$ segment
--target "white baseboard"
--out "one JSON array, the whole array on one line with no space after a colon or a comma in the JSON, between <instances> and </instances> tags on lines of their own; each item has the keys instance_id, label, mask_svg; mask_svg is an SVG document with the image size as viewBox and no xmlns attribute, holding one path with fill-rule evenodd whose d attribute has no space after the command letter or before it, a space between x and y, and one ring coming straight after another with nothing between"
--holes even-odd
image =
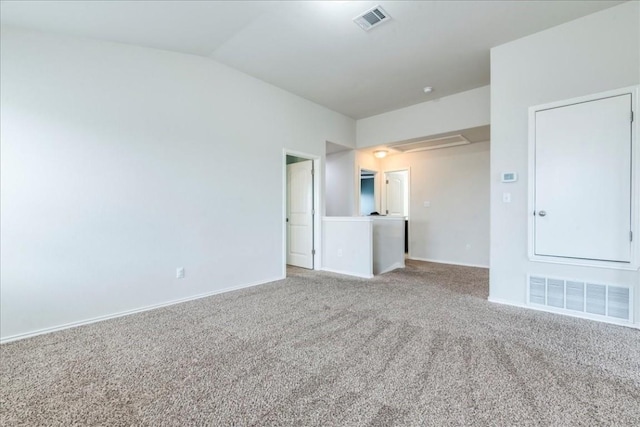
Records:
<instances>
[{"instance_id":1,"label":"white baseboard","mask_svg":"<svg viewBox=\"0 0 640 427\"><path fill-rule=\"evenodd\" d=\"M323 267L321 270L324 271L339 274L357 277L361 278L370 279L374 277L373 275L367 275L351 272L339 270L331 269Z\"/></svg>"},{"instance_id":2,"label":"white baseboard","mask_svg":"<svg viewBox=\"0 0 640 427\"><path fill-rule=\"evenodd\" d=\"M0 344L2 344L62 330L90 324L106 320L127 316L133 314L147 311L207 297L219 294L233 291L269 283L284 279L286 277L277 277L269 280L239 285L192 296L170 301L138 308L78 321L51 327L5 337L0 339Z\"/></svg>"},{"instance_id":3,"label":"white baseboard","mask_svg":"<svg viewBox=\"0 0 640 427\"><path fill-rule=\"evenodd\" d=\"M507 300L500 299L489 297L488 296L488 301L494 303L511 306L523 308L530 308L524 304L515 303Z\"/></svg>"},{"instance_id":4,"label":"white baseboard","mask_svg":"<svg viewBox=\"0 0 640 427\"><path fill-rule=\"evenodd\" d=\"M488 269L490 265L475 264L467 263L463 263L455 261L440 260L423 258L409 256L408 259L442 264L446 264L463 266L472 267L483 268Z\"/></svg>"},{"instance_id":5,"label":"white baseboard","mask_svg":"<svg viewBox=\"0 0 640 427\"><path fill-rule=\"evenodd\" d=\"M405 263L403 262L399 262L392 265L388 268L384 270L377 273L378 274L383 274L394 270L400 268L405 268Z\"/></svg>"},{"instance_id":6,"label":"white baseboard","mask_svg":"<svg viewBox=\"0 0 640 427\"><path fill-rule=\"evenodd\" d=\"M632 328L636 329L640 329L640 325L636 323L632 323L623 321L617 321L598 316L596 317L583 314L579 312L574 313L552 309L541 306L522 304L500 299L488 297L488 301L494 303L532 310L535 311L539 311L571 317L594 321Z\"/></svg>"}]
</instances>

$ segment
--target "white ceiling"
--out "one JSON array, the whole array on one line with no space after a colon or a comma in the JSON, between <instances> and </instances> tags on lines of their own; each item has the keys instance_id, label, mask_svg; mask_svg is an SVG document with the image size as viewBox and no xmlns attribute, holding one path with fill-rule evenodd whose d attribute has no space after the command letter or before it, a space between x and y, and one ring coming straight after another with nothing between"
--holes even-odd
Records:
<instances>
[{"instance_id":1,"label":"white ceiling","mask_svg":"<svg viewBox=\"0 0 640 427\"><path fill-rule=\"evenodd\" d=\"M322 105L355 118L362 118L489 84L489 48L621 3L617 1L363 1L270 2L263 1L1 1L1 24L132 44L207 56ZM379 3L392 17L391 21L365 32L352 22L352 17ZM429 96L423 93L423 86L432 86L436 89Z\"/></svg>"}]
</instances>

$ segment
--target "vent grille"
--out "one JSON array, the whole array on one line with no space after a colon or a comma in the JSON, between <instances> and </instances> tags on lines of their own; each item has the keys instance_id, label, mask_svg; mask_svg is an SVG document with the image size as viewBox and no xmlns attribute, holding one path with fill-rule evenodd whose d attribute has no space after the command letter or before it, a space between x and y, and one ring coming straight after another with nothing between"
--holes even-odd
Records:
<instances>
[{"instance_id":1,"label":"vent grille","mask_svg":"<svg viewBox=\"0 0 640 427\"><path fill-rule=\"evenodd\" d=\"M428 150L437 149L455 146L470 144L470 141L461 135L452 135L443 137L424 140L415 142L403 143L389 146L395 150L405 153Z\"/></svg>"},{"instance_id":2,"label":"vent grille","mask_svg":"<svg viewBox=\"0 0 640 427\"><path fill-rule=\"evenodd\" d=\"M599 284L536 276L529 276L528 283L528 296L529 304L544 306L576 315L583 313L591 317L602 317L617 321L621 320L631 322L632 301L631 289L627 287Z\"/></svg>"},{"instance_id":3,"label":"vent grille","mask_svg":"<svg viewBox=\"0 0 640 427\"><path fill-rule=\"evenodd\" d=\"M366 31L367 31L374 27L379 25L392 18L379 6L375 6L374 8L370 9L358 16L352 20L361 28Z\"/></svg>"}]
</instances>

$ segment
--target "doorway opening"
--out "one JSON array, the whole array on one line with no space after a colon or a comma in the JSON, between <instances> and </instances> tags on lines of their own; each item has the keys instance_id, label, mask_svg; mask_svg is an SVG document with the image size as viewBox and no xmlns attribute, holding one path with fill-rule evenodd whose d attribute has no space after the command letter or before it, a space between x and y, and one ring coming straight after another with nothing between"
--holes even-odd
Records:
<instances>
[{"instance_id":1,"label":"doorway opening","mask_svg":"<svg viewBox=\"0 0 640 427\"><path fill-rule=\"evenodd\" d=\"M284 221L283 232L283 276L286 277L286 269L288 265L308 269L314 269L318 264L315 247L319 239L319 219L316 211L319 204L319 193L316 189L319 177L319 158L302 153L284 150L283 183L283 197L284 201L283 212Z\"/></svg>"},{"instance_id":2,"label":"doorway opening","mask_svg":"<svg viewBox=\"0 0 640 427\"><path fill-rule=\"evenodd\" d=\"M359 214L362 216L367 216L377 212L376 195L375 188L377 171L364 169L360 169L360 180L359 203Z\"/></svg>"}]
</instances>

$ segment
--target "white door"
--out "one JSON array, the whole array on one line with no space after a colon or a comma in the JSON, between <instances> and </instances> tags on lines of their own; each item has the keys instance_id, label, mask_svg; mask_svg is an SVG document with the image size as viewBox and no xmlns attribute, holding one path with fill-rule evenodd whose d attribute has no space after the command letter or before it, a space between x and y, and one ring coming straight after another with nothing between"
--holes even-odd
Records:
<instances>
[{"instance_id":1,"label":"white door","mask_svg":"<svg viewBox=\"0 0 640 427\"><path fill-rule=\"evenodd\" d=\"M385 173L386 191L386 214L393 216L408 216L408 188L407 171L398 171L396 172L389 172Z\"/></svg>"},{"instance_id":2,"label":"white door","mask_svg":"<svg viewBox=\"0 0 640 427\"><path fill-rule=\"evenodd\" d=\"M287 264L304 268L313 269L313 160L304 161L287 165Z\"/></svg>"},{"instance_id":3,"label":"white door","mask_svg":"<svg viewBox=\"0 0 640 427\"><path fill-rule=\"evenodd\" d=\"M539 111L535 115L535 193L534 246L536 255L625 262L630 262L631 256L631 94L616 96Z\"/></svg>"}]
</instances>

